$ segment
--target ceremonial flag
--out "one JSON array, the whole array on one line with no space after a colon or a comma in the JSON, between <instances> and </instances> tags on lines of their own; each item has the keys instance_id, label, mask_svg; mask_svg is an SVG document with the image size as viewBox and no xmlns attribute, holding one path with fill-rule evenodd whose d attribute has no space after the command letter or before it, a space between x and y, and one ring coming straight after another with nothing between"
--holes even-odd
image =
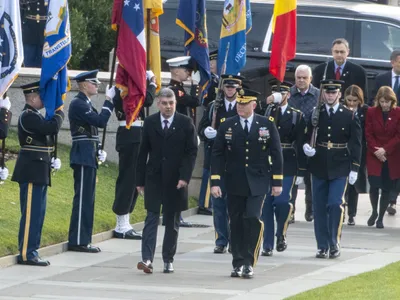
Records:
<instances>
[{"instance_id":1,"label":"ceremonial flag","mask_svg":"<svg viewBox=\"0 0 400 300\"><path fill-rule=\"evenodd\" d=\"M161 63L160 48L159 25L159 16L163 13L163 9L162 0L144 0L146 12L145 16L146 36L148 37L147 44L147 60L149 64L148 68L152 70L156 76L157 88L157 92L161 87ZM150 20L147 20L148 15Z\"/></svg>"},{"instance_id":2,"label":"ceremonial flag","mask_svg":"<svg viewBox=\"0 0 400 300\"><path fill-rule=\"evenodd\" d=\"M198 70L200 73L200 80L199 84L201 88L201 97L203 98L211 78L209 59L208 36L207 32L205 0L180 0L177 16L176 24L184 29L185 55L189 55L196 61Z\"/></svg>"},{"instance_id":3,"label":"ceremonial flag","mask_svg":"<svg viewBox=\"0 0 400 300\"><path fill-rule=\"evenodd\" d=\"M112 28L116 30L118 27L118 46L116 53L119 62L117 70L116 82L116 86L122 90L121 95L123 102L123 108L126 115L127 127L129 129L131 125L136 119L144 103L146 92L146 45L144 27L144 11L142 1L124 0L114 0L112 20Z\"/></svg>"},{"instance_id":4,"label":"ceremonial flag","mask_svg":"<svg viewBox=\"0 0 400 300\"><path fill-rule=\"evenodd\" d=\"M67 64L71 56L71 41L68 2L67 0L50 0L48 6L47 21L44 34L45 38L43 47L42 64L42 68L40 80L40 95L45 107L47 120L52 117L56 111L62 109L67 92L70 88L69 79L67 73Z\"/></svg>"},{"instance_id":5,"label":"ceremonial flag","mask_svg":"<svg viewBox=\"0 0 400 300\"><path fill-rule=\"evenodd\" d=\"M220 75L225 56L224 55L229 44L229 48L225 73L235 75L239 73L246 63L246 34L251 30L252 22L250 0L225 0L223 12L219 46L218 65L218 71Z\"/></svg>"},{"instance_id":6,"label":"ceremonial flag","mask_svg":"<svg viewBox=\"0 0 400 300\"><path fill-rule=\"evenodd\" d=\"M8 89L17 77L24 59L21 29L20 7L19 0L0 0L0 73L1 71L0 80L0 97L1 99Z\"/></svg>"},{"instance_id":7,"label":"ceremonial flag","mask_svg":"<svg viewBox=\"0 0 400 300\"><path fill-rule=\"evenodd\" d=\"M297 19L296 14L297 0L276 0L274 7L272 30L273 34L272 43L270 63L269 67L270 73L280 81L283 82L286 69L287 62L295 57L296 48Z\"/></svg>"}]
</instances>

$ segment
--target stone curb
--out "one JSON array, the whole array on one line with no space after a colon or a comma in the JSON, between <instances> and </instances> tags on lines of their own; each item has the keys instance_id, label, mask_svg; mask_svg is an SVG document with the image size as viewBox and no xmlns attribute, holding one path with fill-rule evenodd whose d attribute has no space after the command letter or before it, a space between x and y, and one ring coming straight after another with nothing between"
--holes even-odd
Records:
<instances>
[{"instance_id":1,"label":"stone curb","mask_svg":"<svg viewBox=\"0 0 400 300\"><path fill-rule=\"evenodd\" d=\"M53 256L67 251L68 242L63 242L58 244L52 245L42 248L38 250L40 256L45 257ZM99 243L112 238L113 236L113 229L105 232L99 233L92 236L92 243L94 244ZM10 256L0 257L0 269L11 266L17 264L17 255L8 255ZM186 218L197 214L198 207L195 207L182 212L182 217ZM132 225L135 231L139 231L143 230L144 222L140 222ZM161 216L158 224L161 224L162 218Z\"/></svg>"}]
</instances>

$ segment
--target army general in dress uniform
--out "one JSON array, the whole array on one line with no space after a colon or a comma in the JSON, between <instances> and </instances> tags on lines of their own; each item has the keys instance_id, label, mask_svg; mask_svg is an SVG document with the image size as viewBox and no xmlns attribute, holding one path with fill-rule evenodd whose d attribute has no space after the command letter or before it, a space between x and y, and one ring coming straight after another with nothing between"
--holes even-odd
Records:
<instances>
[{"instance_id":1,"label":"army general in dress uniform","mask_svg":"<svg viewBox=\"0 0 400 300\"><path fill-rule=\"evenodd\" d=\"M21 216L18 240L19 248L19 254L17 260L18 264L41 266L47 266L51 264L48 261L40 258L37 251L40 246L41 235L46 209L47 188L50 184L50 175L51 167L58 170L61 166L60 159L51 157L54 150L54 137L58 132L64 119L64 114L62 110L56 111L54 115L50 120L46 120L38 111L44 107L39 95L39 82L35 82L21 87L25 95L26 103L20 116L18 122L18 137L21 148L18 157L13 175L11 180L18 182L20 187L20 194Z\"/></svg>"},{"instance_id":2,"label":"army general in dress uniform","mask_svg":"<svg viewBox=\"0 0 400 300\"><path fill-rule=\"evenodd\" d=\"M115 88L106 89L106 99L100 113L93 107L91 102L90 97L97 94L100 82L97 78L98 69L77 75L74 79L78 82L79 92L71 102L68 115L70 123L70 128L72 139L72 145L70 153L70 165L73 170L74 176L74 188L75 192L73 200L73 205L69 231L68 250L73 251L96 253L100 252L100 248L90 245L92 236L94 213L95 190L98 161L104 162L106 158L106 152L100 149L99 143L98 128L105 128L110 117L114 106L111 101L115 95Z\"/></svg>"},{"instance_id":3,"label":"army general in dress uniform","mask_svg":"<svg viewBox=\"0 0 400 300\"><path fill-rule=\"evenodd\" d=\"M253 268L257 261L262 241L263 223L260 219L263 202L266 194L271 193L278 197L282 190L283 168L282 150L278 132L272 118L267 118L254 113L258 93L250 90L240 89L236 100L238 116L233 117L228 119L220 125L213 147L211 169L211 193L216 198L220 198L222 194L221 187L221 178L224 177L230 222L233 262L233 269L230 277L240 277L249 278L253 277ZM272 171L269 159L269 155L272 160Z\"/></svg>"},{"instance_id":4,"label":"army general in dress uniform","mask_svg":"<svg viewBox=\"0 0 400 300\"><path fill-rule=\"evenodd\" d=\"M318 250L316 256L318 258L327 258L329 249L329 258L336 258L340 256L340 241L344 215L345 194L347 183L353 185L357 179L361 156L361 145L362 133L359 120L355 112L348 109L338 102L341 96L340 90L342 85L342 81L336 80L323 80L321 84L321 91L324 104L314 110L308 127L306 141L311 141L312 146L306 142L303 147L305 153L309 158L309 169L312 176L312 184L314 220L314 227Z\"/></svg>"},{"instance_id":5,"label":"army general in dress uniform","mask_svg":"<svg viewBox=\"0 0 400 300\"><path fill-rule=\"evenodd\" d=\"M276 197L269 194L266 197L263 208L262 219L264 223L264 238L262 256L273 256L275 225L274 216L275 216L277 225L276 236L277 238L276 251L281 252L287 249L286 235L293 207L290 201L293 187L302 183L306 170L306 157L302 148L305 141L305 135L306 123L303 114L298 110L287 104L290 97L290 90L293 85L289 82L283 82L279 85L272 85L272 90L274 92L274 104L270 104L266 112L266 117L274 117L279 133L283 155L284 164L283 173L283 189L282 194Z\"/></svg>"}]
</instances>

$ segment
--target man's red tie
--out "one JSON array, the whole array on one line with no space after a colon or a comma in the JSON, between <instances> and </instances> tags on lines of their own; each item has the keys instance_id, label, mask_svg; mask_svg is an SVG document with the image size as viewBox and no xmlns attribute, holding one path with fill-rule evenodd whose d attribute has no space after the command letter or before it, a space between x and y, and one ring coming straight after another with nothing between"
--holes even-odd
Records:
<instances>
[{"instance_id":1,"label":"man's red tie","mask_svg":"<svg viewBox=\"0 0 400 300\"><path fill-rule=\"evenodd\" d=\"M337 67L335 75L336 79L336 80L340 80L341 74L340 72L341 68L342 67Z\"/></svg>"}]
</instances>

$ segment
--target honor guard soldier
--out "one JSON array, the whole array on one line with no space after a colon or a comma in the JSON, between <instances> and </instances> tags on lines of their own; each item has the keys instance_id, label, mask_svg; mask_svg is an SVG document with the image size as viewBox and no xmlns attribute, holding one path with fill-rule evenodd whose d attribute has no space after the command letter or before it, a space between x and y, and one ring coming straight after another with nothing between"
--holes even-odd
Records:
<instances>
[{"instance_id":1,"label":"honor guard soldier","mask_svg":"<svg viewBox=\"0 0 400 300\"><path fill-rule=\"evenodd\" d=\"M44 34L47 17L47 11L49 0L21 0L22 37L24 50L24 67L34 67L41 68L41 63L44 39Z\"/></svg>"},{"instance_id":2,"label":"honor guard soldier","mask_svg":"<svg viewBox=\"0 0 400 300\"><path fill-rule=\"evenodd\" d=\"M70 165L73 170L74 176L74 186L75 192L73 200L73 205L69 231L68 250L73 251L95 253L100 252L100 248L90 245L92 236L94 213L95 189L98 161L104 162L106 158L106 152L102 150L99 144L98 128L105 128L110 117L114 106L111 101L115 95L115 91L114 87L106 88L106 99L100 113L93 107L90 98L98 93L98 87L100 82L97 78L98 69L93 71L85 72L78 75L73 79L77 81L79 88L79 92L71 102L68 115L70 124L70 129L72 137L72 145L70 155Z\"/></svg>"},{"instance_id":3,"label":"honor guard soldier","mask_svg":"<svg viewBox=\"0 0 400 300\"><path fill-rule=\"evenodd\" d=\"M229 118L237 115L236 105L237 93L237 89L242 86L243 77L235 75L223 75L221 76L223 91L223 95L222 99L217 99L210 103L203 116L199 124L198 134L203 140L205 144L205 152L211 152L218 129L223 122ZM213 210L213 218L216 238L215 243L214 253L225 253L230 239L229 220L228 214L226 192L223 180L221 180L221 185L220 186L222 194L221 198L212 198ZM205 155L204 162L204 168L210 169L211 165L211 155L209 156ZM216 111L215 119L213 121L215 109ZM212 126L214 121L215 122L214 129Z\"/></svg>"},{"instance_id":4,"label":"honor guard soldier","mask_svg":"<svg viewBox=\"0 0 400 300\"><path fill-rule=\"evenodd\" d=\"M0 140L3 140L7 138L8 134L8 130L11 122L12 114L10 110L11 106L11 103L8 97L6 97L3 99L0 98ZM4 166L0 166L0 179L1 181L5 181L8 177L9 173L8 169ZM1 153L2 157L4 157L5 153Z\"/></svg>"},{"instance_id":5,"label":"honor guard soldier","mask_svg":"<svg viewBox=\"0 0 400 300\"><path fill-rule=\"evenodd\" d=\"M311 141L312 146L306 142L303 147L305 153L309 158L309 169L312 176L312 185L314 220L314 226L318 249L316 258L327 258L329 249L329 258L336 258L340 256L340 241L344 215L345 193L347 183L352 185L356 182L361 156L361 129L359 120L355 113L339 103L342 81L336 80L322 80L321 85L321 95L324 102L321 106L314 109L307 131L306 141Z\"/></svg>"},{"instance_id":6,"label":"honor guard soldier","mask_svg":"<svg viewBox=\"0 0 400 300\"><path fill-rule=\"evenodd\" d=\"M210 102L216 99L217 92L219 83L219 78L217 74L218 73L217 66L218 54L218 50L215 50L209 53L210 66L211 78L210 84L207 91L207 95L204 99L202 105L206 108L207 108Z\"/></svg>"},{"instance_id":7,"label":"honor guard soldier","mask_svg":"<svg viewBox=\"0 0 400 300\"><path fill-rule=\"evenodd\" d=\"M119 172L115 189L115 199L113 205L113 211L116 215L117 219L117 223L113 233L115 238L130 239L141 239L141 234L136 232L130 224L130 215L133 211L135 207L138 195L136 188L136 172L137 160L141 138L143 123L145 116L144 108L139 112L138 118L134 121L129 129L126 128L126 117L123 108L123 101L120 95L120 91L117 89L113 102L115 106L115 113L119 122L119 125L116 136L116 150L119 156ZM157 86L155 77L153 71L146 71L147 79L151 81L147 87L146 96L143 107L150 107L153 103Z\"/></svg>"},{"instance_id":8,"label":"honor guard soldier","mask_svg":"<svg viewBox=\"0 0 400 300\"><path fill-rule=\"evenodd\" d=\"M50 174L51 168L58 170L61 166L61 161L57 158L51 157L54 150L54 136L58 133L64 119L64 114L62 110L58 110L50 120L46 120L38 111L43 108L43 104L39 94L39 87L40 81L21 86L24 93L26 102L18 122L18 138L21 147L13 174L12 181L18 182L20 187L20 196L21 216L18 240L19 248L19 254L17 260L18 264L38 266L47 266L51 264L48 261L40 258L37 251L40 245L41 235L46 209L47 187L50 186Z\"/></svg>"},{"instance_id":9,"label":"honor guard soldier","mask_svg":"<svg viewBox=\"0 0 400 300\"><path fill-rule=\"evenodd\" d=\"M224 176L230 222L233 262L233 269L230 277L240 277L249 278L253 277L253 268L257 261L261 246L263 230L263 223L260 219L263 202L266 194L271 193L275 196L279 196L282 190L283 166L281 144L279 138L279 134L273 121L273 117L267 118L254 113L258 92L240 89L236 100L238 116L231 117L220 125L213 147L211 170L211 192L214 198L222 197L221 183L222 176ZM272 172L269 157L272 159Z\"/></svg>"},{"instance_id":10,"label":"honor guard soldier","mask_svg":"<svg viewBox=\"0 0 400 300\"><path fill-rule=\"evenodd\" d=\"M190 56L183 56L170 59L166 61L169 65L171 74L171 80L169 84L169 88L173 90L177 101L177 105L176 110L180 113L189 116L194 120L194 109L200 105L200 102L198 96L199 90L199 86L196 84L192 85L191 89L190 94L187 94L183 86L183 82L189 79L193 70L193 65L192 60Z\"/></svg>"},{"instance_id":11,"label":"honor guard soldier","mask_svg":"<svg viewBox=\"0 0 400 300\"><path fill-rule=\"evenodd\" d=\"M276 250L279 252L285 251L287 247L286 235L293 206L290 202L293 187L302 183L306 169L306 157L302 149L305 139L305 134L306 124L303 114L298 110L287 104L290 97L290 89L293 85L289 82L283 82L279 85L272 85L272 90L274 98L273 103L269 105L266 111L266 117L273 117L278 129L283 155L284 166L283 167L283 185L281 195L275 197L268 193L264 202L262 218L264 225L264 236L262 256L272 256L274 245L275 222L274 215L276 220L277 226L276 234L277 240Z\"/></svg>"}]
</instances>

